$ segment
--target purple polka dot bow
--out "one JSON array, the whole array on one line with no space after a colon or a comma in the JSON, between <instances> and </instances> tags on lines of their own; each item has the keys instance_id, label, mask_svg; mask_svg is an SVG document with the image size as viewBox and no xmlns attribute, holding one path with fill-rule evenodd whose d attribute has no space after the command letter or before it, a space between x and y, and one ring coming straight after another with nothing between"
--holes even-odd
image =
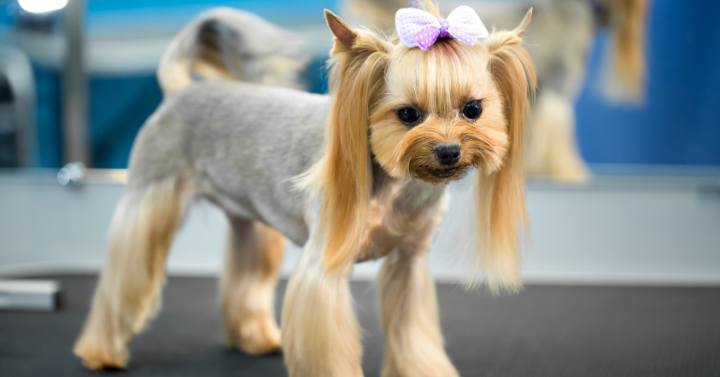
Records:
<instances>
[{"instance_id":1,"label":"purple polka dot bow","mask_svg":"<svg viewBox=\"0 0 720 377\"><path fill-rule=\"evenodd\" d=\"M402 8L397 11L395 16L396 30L400 41L408 47L418 47L425 52L430 47L440 38L454 38L468 45L474 45L479 39L488 37L488 31L474 10L467 6L459 6L452 11L446 19L438 18L425 11L415 8Z\"/></svg>"}]
</instances>

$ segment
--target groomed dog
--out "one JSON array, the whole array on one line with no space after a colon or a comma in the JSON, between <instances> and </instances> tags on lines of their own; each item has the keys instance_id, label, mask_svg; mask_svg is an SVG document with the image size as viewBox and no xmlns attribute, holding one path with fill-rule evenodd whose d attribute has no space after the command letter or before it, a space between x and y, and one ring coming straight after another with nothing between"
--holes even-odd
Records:
<instances>
[{"instance_id":1,"label":"groomed dog","mask_svg":"<svg viewBox=\"0 0 720 377\"><path fill-rule=\"evenodd\" d=\"M523 138L529 99L535 88L535 71L521 38L530 21L530 11L516 29L482 35L483 25L470 8L459 8L443 21L434 3L426 3L426 13L403 18L404 31L418 31L417 16L434 25L413 34L418 47L401 34L401 43L364 30L351 28L329 10L324 13L333 38L330 97L276 87L220 81L194 84L167 98L142 129L132 150L127 191L116 209L111 225L108 260L97 287L90 314L74 351L90 369L127 366L129 342L157 311L168 248L191 198L213 201L226 213L232 228L221 289L228 339L244 353L261 354L281 348L292 377L362 377L360 340L348 282L355 261L385 257L379 280L382 325L386 335L383 376L458 376L444 349L433 282L424 258L442 213L445 186L476 168L479 251L490 287L514 289L520 285L517 248L524 221ZM288 285L282 313L282 338L273 317L273 293L282 256L284 236L305 249ZM438 39L428 45L427 32L435 32Z\"/></svg>"}]
</instances>

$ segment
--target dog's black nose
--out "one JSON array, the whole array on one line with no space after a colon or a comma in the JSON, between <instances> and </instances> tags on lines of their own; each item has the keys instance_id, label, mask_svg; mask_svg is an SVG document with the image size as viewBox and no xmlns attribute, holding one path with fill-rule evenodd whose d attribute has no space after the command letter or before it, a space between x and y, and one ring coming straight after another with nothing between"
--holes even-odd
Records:
<instances>
[{"instance_id":1,"label":"dog's black nose","mask_svg":"<svg viewBox=\"0 0 720 377\"><path fill-rule=\"evenodd\" d=\"M457 144L439 144L433 147L433 149L436 157L441 164L446 165L454 165L459 161L460 157L460 146Z\"/></svg>"}]
</instances>

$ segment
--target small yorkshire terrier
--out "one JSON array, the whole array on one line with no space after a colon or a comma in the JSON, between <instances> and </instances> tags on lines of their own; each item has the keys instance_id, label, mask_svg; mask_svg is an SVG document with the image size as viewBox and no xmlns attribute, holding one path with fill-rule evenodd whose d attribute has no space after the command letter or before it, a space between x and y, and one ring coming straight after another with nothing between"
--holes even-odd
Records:
<instances>
[{"instance_id":1,"label":"small yorkshire terrier","mask_svg":"<svg viewBox=\"0 0 720 377\"><path fill-rule=\"evenodd\" d=\"M516 289L519 285L518 240L525 223L523 165L523 139L529 100L535 88L535 71L521 37L531 19L531 10L514 30L488 33L473 9L460 6L442 20L435 4L427 1L423 9L405 8L396 13L397 38L386 39L366 30L351 28L335 14L325 10L325 18L335 40L331 53L331 96L315 95L291 89L225 81L194 84L168 97L144 126L135 143L130 162L128 187L111 221L108 261L99 281L91 311L74 351L90 369L127 366L129 342L157 311L168 249L191 198L204 198L218 205L228 216L231 232L221 291L228 341L247 354L262 354L282 348L290 377L362 377L360 339L349 288L349 278L354 262L385 257L379 280L382 326L386 335L383 376L444 377L459 375L444 350L434 286L425 258L441 216L446 183L462 178L472 168L477 169L477 212L480 255L491 289ZM286 238L305 248L289 282L282 312L282 335L274 319L273 296Z\"/></svg>"}]
</instances>

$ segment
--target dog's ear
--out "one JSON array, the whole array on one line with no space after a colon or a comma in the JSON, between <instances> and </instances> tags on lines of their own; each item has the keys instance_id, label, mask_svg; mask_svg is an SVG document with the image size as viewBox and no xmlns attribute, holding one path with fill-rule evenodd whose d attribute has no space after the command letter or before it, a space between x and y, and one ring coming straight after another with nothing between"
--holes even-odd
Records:
<instances>
[{"instance_id":1,"label":"dog's ear","mask_svg":"<svg viewBox=\"0 0 720 377\"><path fill-rule=\"evenodd\" d=\"M300 186L314 186L323 194L319 221L321 233L325 243L323 257L327 271L338 271L347 267L354 261L370 201L372 181L372 167L368 136L370 113L381 97L385 86L385 74L391 45L370 31L351 29L337 16L326 10L325 15L330 29L335 37L335 44L331 52L331 67L329 79L332 102L326 126L326 150L321 160L307 172L300 182Z\"/></svg>"},{"instance_id":2,"label":"dog's ear","mask_svg":"<svg viewBox=\"0 0 720 377\"><path fill-rule=\"evenodd\" d=\"M352 47L358 34L350 28L341 18L331 11L325 8L324 13L325 19L328 27L334 36L336 42L348 49Z\"/></svg>"},{"instance_id":3,"label":"dog's ear","mask_svg":"<svg viewBox=\"0 0 720 377\"><path fill-rule=\"evenodd\" d=\"M503 104L509 142L509 149L499 170L488 175L478 174L477 201L480 229L482 257L486 272L488 284L492 290L504 289L516 289L520 286L519 269L519 238L526 225L524 174L523 167L524 133L530 101L536 86L536 75L534 65L527 51L522 45L522 35L529 24L532 14L531 8L522 21L513 31L493 32L485 42L490 53L489 70L500 93Z\"/></svg>"}]
</instances>

